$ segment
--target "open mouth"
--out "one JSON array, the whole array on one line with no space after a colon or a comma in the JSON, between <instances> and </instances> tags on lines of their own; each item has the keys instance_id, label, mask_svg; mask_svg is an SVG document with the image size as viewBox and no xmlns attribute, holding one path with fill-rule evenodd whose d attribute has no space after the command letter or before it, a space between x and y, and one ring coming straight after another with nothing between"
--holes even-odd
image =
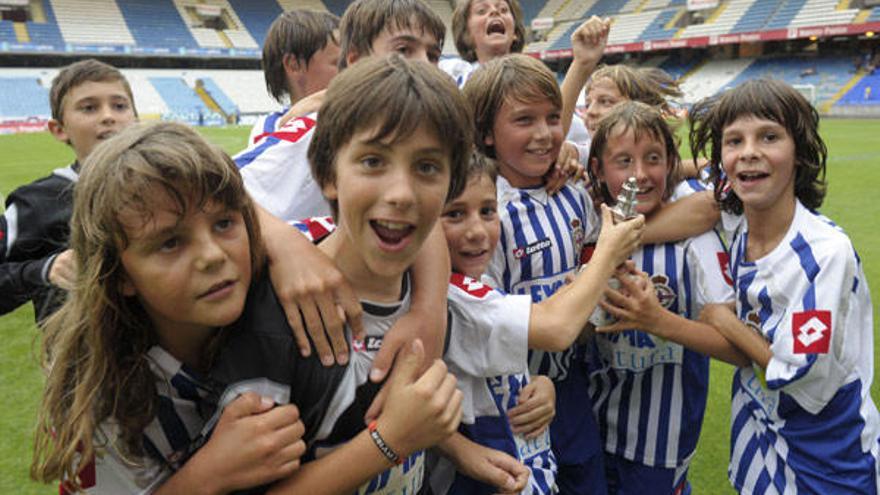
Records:
<instances>
[{"instance_id":1,"label":"open mouth","mask_svg":"<svg viewBox=\"0 0 880 495\"><path fill-rule=\"evenodd\" d=\"M392 249L401 247L407 239L415 230L415 226L407 223L382 220L371 220L370 225L376 235L384 246Z\"/></svg>"},{"instance_id":2,"label":"open mouth","mask_svg":"<svg viewBox=\"0 0 880 495\"><path fill-rule=\"evenodd\" d=\"M499 20L493 20L488 24L486 33L488 35L497 34L506 35L506 28L503 22Z\"/></svg>"},{"instance_id":3,"label":"open mouth","mask_svg":"<svg viewBox=\"0 0 880 495\"><path fill-rule=\"evenodd\" d=\"M769 176L769 174L764 172L741 172L736 175L738 180L743 183L749 183L756 182Z\"/></svg>"},{"instance_id":4,"label":"open mouth","mask_svg":"<svg viewBox=\"0 0 880 495\"><path fill-rule=\"evenodd\" d=\"M541 157L545 157L550 155L552 148L547 148L543 149L533 149L527 150L528 153Z\"/></svg>"},{"instance_id":5,"label":"open mouth","mask_svg":"<svg viewBox=\"0 0 880 495\"><path fill-rule=\"evenodd\" d=\"M104 131L98 134L97 137L98 140L103 140L108 139L116 134L116 130L107 130L109 131Z\"/></svg>"},{"instance_id":6,"label":"open mouth","mask_svg":"<svg viewBox=\"0 0 880 495\"><path fill-rule=\"evenodd\" d=\"M486 249L480 249L478 250L459 251L459 255L463 258L468 259L477 259L485 256L490 252Z\"/></svg>"}]
</instances>

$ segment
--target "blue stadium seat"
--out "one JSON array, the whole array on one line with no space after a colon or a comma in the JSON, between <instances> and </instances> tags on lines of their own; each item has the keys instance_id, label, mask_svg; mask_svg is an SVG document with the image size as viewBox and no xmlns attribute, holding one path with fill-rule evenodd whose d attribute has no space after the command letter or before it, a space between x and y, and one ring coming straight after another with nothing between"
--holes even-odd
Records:
<instances>
[{"instance_id":1,"label":"blue stadium seat","mask_svg":"<svg viewBox=\"0 0 880 495\"><path fill-rule=\"evenodd\" d=\"M733 87L744 81L761 77L779 79L793 85L814 85L816 89L816 100L817 104L831 99L853 76L855 68L852 58L843 57L798 57L794 58L782 57L778 58L762 58L755 61L733 81L728 86Z\"/></svg>"},{"instance_id":2,"label":"blue stadium seat","mask_svg":"<svg viewBox=\"0 0 880 495\"><path fill-rule=\"evenodd\" d=\"M163 48L175 53L181 48L199 48L189 29L184 22L172 0L116 0L131 33L135 40L138 47L145 48Z\"/></svg>"},{"instance_id":3,"label":"blue stadium seat","mask_svg":"<svg viewBox=\"0 0 880 495\"><path fill-rule=\"evenodd\" d=\"M599 0L587 11L584 17L588 18L593 15L603 16L614 15L618 14L627 2L629 0ZM569 39L567 35L565 39Z\"/></svg>"},{"instance_id":4,"label":"blue stadium seat","mask_svg":"<svg viewBox=\"0 0 880 495\"><path fill-rule=\"evenodd\" d=\"M186 85L182 78L174 77L152 77L148 79L165 102L171 114L163 116L163 118L179 121L184 121L190 124L204 124L217 125L222 123L222 117L209 110L193 89Z\"/></svg>"},{"instance_id":5,"label":"blue stadium seat","mask_svg":"<svg viewBox=\"0 0 880 495\"><path fill-rule=\"evenodd\" d=\"M0 81L0 117L9 118L44 117L48 119L51 115L48 90L40 85L36 78L18 77L2 77Z\"/></svg>"},{"instance_id":6,"label":"blue stadium seat","mask_svg":"<svg viewBox=\"0 0 880 495\"><path fill-rule=\"evenodd\" d=\"M769 20L764 28L768 30L785 28L794 19L806 2L806 0L784 0L784 4L780 5L773 17Z\"/></svg>"},{"instance_id":7,"label":"blue stadium seat","mask_svg":"<svg viewBox=\"0 0 880 495\"><path fill-rule=\"evenodd\" d=\"M752 32L761 30L775 12L780 5L778 2L763 2L759 1L752 4L742 17L733 27L730 32L732 33L747 32Z\"/></svg>"},{"instance_id":8,"label":"blue stadium seat","mask_svg":"<svg viewBox=\"0 0 880 495\"><path fill-rule=\"evenodd\" d=\"M205 90L227 115L235 114L238 109L237 105L225 94L212 78L202 78L201 80Z\"/></svg>"},{"instance_id":9,"label":"blue stadium seat","mask_svg":"<svg viewBox=\"0 0 880 495\"><path fill-rule=\"evenodd\" d=\"M279 5L275 0L228 0L230 4L242 22L260 47L263 46L269 28L274 21L283 11Z\"/></svg>"},{"instance_id":10,"label":"blue stadium seat","mask_svg":"<svg viewBox=\"0 0 880 495\"><path fill-rule=\"evenodd\" d=\"M877 6L872 9L870 14L869 15L866 20L866 22L873 22L880 21L880 6Z\"/></svg>"},{"instance_id":11,"label":"blue stadium seat","mask_svg":"<svg viewBox=\"0 0 880 495\"><path fill-rule=\"evenodd\" d=\"M671 39L677 31L677 28L665 29L666 24L671 21L673 17L677 14L678 10L677 8L671 8L665 10L659 14L655 20L644 29L639 38L642 41Z\"/></svg>"},{"instance_id":12,"label":"blue stadium seat","mask_svg":"<svg viewBox=\"0 0 880 495\"><path fill-rule=\"evenodd\" d=\"M839 100L835 105L863 105L880 106L880 71L875 71L875 73L864 77Z\"/></svg>"},{"instance_id":13,"label":"blue stadium seat","mask_svg":"<svg viewBox=\"0 0 880 495\"><path fill-rule=\"evenodd\" d=\"M63 49L65 42L58 27L55 15L50 2L47 0L41 0L46 19L46 22L41 23L35 22L27 22L27 27L31 40L30 44L51 46L58 50ZM11 41L15 42L15 37L13 33Z\"/></svg>"}]
</instances>

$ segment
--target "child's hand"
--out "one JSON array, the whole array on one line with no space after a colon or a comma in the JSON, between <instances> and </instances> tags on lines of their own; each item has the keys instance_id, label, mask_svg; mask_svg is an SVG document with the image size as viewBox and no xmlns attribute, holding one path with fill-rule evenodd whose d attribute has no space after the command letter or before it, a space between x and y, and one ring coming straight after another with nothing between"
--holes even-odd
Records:
<instances>
[{"instance_id":1,"label":"child's hand","mask_svg":"<svg viewBox=\"0 0 880 495\"><path fill-rule=\"evenodd\" d=\"M637 329L651 333L657 326L657 317L664 309L660 304L653 284L645 272L638 272L637 276L630 273L618 273L617 278L621 285L619 291L609 288L605 290L606 300L600 302L601 307L617 319L614 324L597 328L597 333L612 333L629 329Z\"/></svg>"},{"instance_id":2,"label":"child's hand","mask_svg":"<svg viewBox=\"0 0 880 495\"><path fill-rule=\"evenodd\" d=\"M456 387L456 378L447 371L446 365L441 360L437 360L423 373L419 375L425 353L421 340L417 339L398 355L397 361L391 372L387 398L381 414L377 420L377 429L391 448L402 457L407 456L416 451L435 445L456 431L461 418L462 394Z\"/></svg>"},{"instance_id":3,"label":"child's hand","mask_svg":"<svg viewBox=\"0 0 880 495\"><path fill-rule=\"evenodd\" d=\"M318 111L323 102L326 90L321 90L299 100L283 115L278 124L279 128L292 120L309 114Z\"/></svg>"},{"instance_id":4,"label":"child's hand","mask_svg":"<svg viewBox=\"0 0 880 495\"><path fill-rule=\"evenodd\" d=\"M456 449L454 453L450 458L455 464L457 470L465 475L494 487L502 494L513 494L521 492L527 485L530 474L529 469L519 461L506 453L476 443L465 439L467 443L466 448Z\"/></svg>"},{"instance_id":5,"label":"child's hand","mask_svg":"<svg viewBox=\"0 0 880 495\"><path fill-rule=\"evenodd\" d=\"M607 18L603 19L594 15L579 26L571 35L571 42L574 62L591 69L595 67L603 56L611 25L611 19Z\"/></svg>"},{"instance_id":6,"label":"child's hand","mask_svg":"<svg viewBox=\"0 0 880 495\"><path fill-rule=\"evenodd\" d=\"M51 284L68 291L72 289L75 282L77 269L75 256L73 250L67 249L56 256L53 260L47 276L48 280Z\"/></svg>"},{"instance_id":7,"label":"child's hand","mask_svg":"<svg viewBox=\"0 0 880 495\"><path fill-rule=\"evenodd\" d=\"M517 406L508 411L508 417L514 433L522 434L527 438L534 438L543 433L544 429L548 426L555 416L555 387L552 381L545 376L536 375L528 385L522 389L517 401Z\"/></svg>"},{"instance_id":8,"label":"child's hand","mask_svg":"<svg viewBox=\"0 0 880 495\"><path fill-rule=\"evenodd\" d=\"M557 192L570 180L577 180L584 175L584 168L578 163L579 153L577 147L572 143L566 141L562 143L559 155L555 163L545 175L545 190L551 195Z\"/></svg>"},{"instance_id":9,"label":"child's hand","mask_svg":"<svg viewBox=\"0 0 880 495\"><path fill-rule=\"evenodd\" d=\"M611 210L606 204L600 205L602 218L602 226L598 240L595 253L603 253L614 256L612 266L617 266L626 261L635 249L639 247L645 226L645 220L643 214L622 222L615 223Z\"/></svg>"},{"instance_id":10,"label":"child's hand","mask_svg":"<svg viewBox=\"0 0 880 495\"><path fill-rule=\"evenodd\" d=\"M304 427L299 417L298 409L293 405L275 406L271 400L249 392L239 397L226 407L210 439L187 464L197 461L203 469L204 481L207 486L216 486L220 493L262 485L290 475L298 468L306 447L302 439Z\"/></svg>"}]
</instances>

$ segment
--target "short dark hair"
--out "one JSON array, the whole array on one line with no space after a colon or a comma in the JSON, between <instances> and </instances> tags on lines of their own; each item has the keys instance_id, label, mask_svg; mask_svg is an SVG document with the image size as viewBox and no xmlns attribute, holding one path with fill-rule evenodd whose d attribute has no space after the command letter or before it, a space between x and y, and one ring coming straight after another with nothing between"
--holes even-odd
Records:
<instances>
[{"instance_id":1,"label":"short dark hair","mask_svg":"<svg viewBox=\"0 0 880 495\"><path fill-rule=\"evenodd\" d=\"M272 24L267 34L263 47L261 63L268 92L280 103L286 95L290 97L284 65L285 57L292 56L301 64L308 65L314 54L326 47L328 42L338 43L337 34L340 18L328 12L321 12L303 9L296 9L281 14Z\"/></svg>"},{"instance_id":2,"label":"short dark hair","mask_svg":"<svg viewBox=\"0 0 880 495\"><path fill-rule=\"evenodd\" d=\"M339 68L344 69L347 65L348 54L353 50L361 56L366 56L372 53L372 43L385 29L416 29L433 34L442 50L446 29L442 20L423 0L356 0L345 10L340 23L340 51Z\"/></svg>"},{"instance_id":3,"label":"short dark hair","mask_svg":"<svg viewBox=\"0 0 880 495\"><path fill-rule=\"evenodd\" d=\"M465 186L460 190L456 196L449 196L448 203L456 199L465 192L467 184L482 177L487 177L494 186L496 184L498 175L498 167L496 161L486 156L478 151L474 150L469 157L466 173Z\"/></svg>"},{"instance_id":4,"label":"short dark hair","mask_svg":"<svg viewBox=\"0 0 880 495\"><path fill-rule=\"evenodd\" d=\"M549 100L552 104L561 109L562 105L561 91L554 75L542 62L530 56L519 54L512 54L494 59L478 68L468 79L463 89L464 94L473 111L476 134L474 140L478 150L491 158L497 158L494 148L485 144L485 140L492 132L497 115L504 103L509 100L528 102L545 99Z\"/></svg>"},{"instance_id":5,"label":"short dark hair","mask_svg":"<svg viewBox=\"0 0 880 495\"><path fill-rule=\"evenodd\" d=\"M659 109L644 103L636 101L626 101L616 106L605 116L601 119L592 140L589 155L589 161L588 172L590 179L593 197L601 198L607 205L613 205L616 200L611 194L604 181L599 180L597 172L593 166L595 157L597 168L601 169L604 165L602 156L606 150L609 140L614 132L624 132L631 130L636 140L646 134L663 143L667 158L666 189L662 198L668 199L672 193L675 179L678 177L681 161L678 149L678 142L673 131Z\"/></svg>"},{"instance_id":6,"label":"short dark hair","mask_svg":"<svg viewBox=\"0 0 880 495\"><path fill-rule=\"evenodd\" d=\"M137 117L137 113L131 88L126 78L117 68L94 59L84 59L64 67L53 79L49 94L52 118L63 123L63 109L64 99L71 90L86 82L120 82L131 102L134 115Z\"/></svg>"},{"instance_id":7,"label":"short dark hair","mask_svg":"<svg viewBox=\"0 0 880 495\"><path fill-rule=\"evenodd\" d=\"M396 53L389 56L362 61L340 73L331 83L319 112L320 117L308 150L308 157L314 179L321 188L335 181L335 163L338 151L349 142L356 133L365 129L378 129L372 139L381 140L391 136L394 142L406 138L423 125L445 144L450 155L451 179L447 200L458 195L464 186L466 178L466 169L473 138L472 118L465 100L452 79L438 68L428 63L406 60ZM338 204L331 200L331 209L336 215Z\"/></svg>"},{"instance_id":8,"label":"short dark hair","mask_svg":"<svg viewBox=\"0 0 880 495\"><path fill-rule=\"evenodd\" d=\"M475 62L477 59L474 42L468 30L468 24L471 6L475 0L461 0L456 3L451 22L455 45L460 57L469 62ZM523 19L523 13L518 0L505 0L509 7L514 21L515 38L510 49L510 53L521 53L524 47L526 31Z\"/></svg>"},{"instance_id":9,"label":"short dark hair","mask_svg":"<svg viewBox=\"0 0 880 495\"><path fill-rule=\"evenodd\" d=\"M819 114L803 95L786 83L778 80L762 78L746 82L719 95L702 100L693 107L689 115L691 151L694 157L703 156L709 159L715 197L725 211L739 214L743 213L743 204L733 191L727 188L727 176L723 173L722 154L722 141L724 129L740 117L750 116L775 122L784 127L795 144L795 195L807 208L814 209L821 207L826 191L825 177L827 156L827 148L818 130Z\"/></svg>"}]
</instances>

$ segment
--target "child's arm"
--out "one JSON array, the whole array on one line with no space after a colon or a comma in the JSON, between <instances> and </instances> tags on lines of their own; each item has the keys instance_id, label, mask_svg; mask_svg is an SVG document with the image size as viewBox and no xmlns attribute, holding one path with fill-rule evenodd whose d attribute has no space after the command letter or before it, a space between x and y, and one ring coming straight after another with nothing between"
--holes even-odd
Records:
<instances>
[{"instance_id":1,"label":"child's arm","mask_svg":"<svg viewBox=\"0 0 880 495\"><path fill-rule=\"evenodd\" d=\"M555 386L550 379L542 375L536 375L531 377L531 382L521 390L516 406L508 411L508 416L513 432L524 435L527 439L534 438L543 433L544 429L549 426L555 416L555 403L556 397Z\"/></svg>"},{"instance_id":2,"label":"child's arm","mask_svg":"<svg viewBox=\"0 0 880 495\"><path fill-rule=\"evenodd\" d=\"M659 211L655 213L647 223L642 241L642 245L672 242L696 236L709 230L715 226L720 218L720 212L711 191L700 191L678 200L665 204Z\"/></svg>"},{"instance_id":3,"label":"child's arm","mask_svg":"<svg viewBox=\"0 0 880 495\"><path fill-rule=\"evenodd\" d=\"M209 441L194 454L184 465L156 491L156 495L185 493L196 494L221 494L265 484L292 474L299 466L300 458L305 451L305 445L302 439L304 431L296 406L288 405L275 407L272 401L252 393L246 393L231 403L224 411Z\"/></svg>"},{"instance_id":4,"label":"child's arm","mask_svg":"<svg viewBox=\"0 0 880 495\"><path fill-rule=\"evenodd\" d=\"M622 291L609 290L607 296L610 304L604 302L600 303L605 310L618 319L614 324L596 329L597 333L611 333L635 328L674 342L700 353L719 359L740 367L749 366L750 360L721 334L705 323L690 320L661 307L653 285L645 273L639 273L638 280L633 280L630 274L622 274L618 277ZM713 306L724 306L720 304L709 304L704 307ZM624 291L628 296L622 295Z\"/></svg>"},{"instance_id":5,"label":"child's arm","mask_svg":"<svg viewBox=\"0 0 880 495\"><path fill-rule=\"evenodd\" d=\"M551 297L539 303L533 305L529 322L529 348L553 351L567 350L577 338L602 295L608 279L613 273L616 267L625 261L638 245L644 225L644 217L640 216L615 225L608 207L602 204L602 227L596 249L590 261L576 277L573 283L561 289Z\"/></svg>"},{"instance_id":6,"label":"child's arm","mask_svg":"<svg viewBox=\"0 0 880 495\"><path fill-rule=\"evenodd\" d=\"M418 375L426 355L420 340L416 340L401 355L391 375L386 406L376 421L376 429L390 449L403 459L415 452L437 444L456 432L461 416L462 393L456 389L456 381L442 361L436 360L424 373ZM291 493L348 494L380 473L393 466L373 441L366 428L351 440L324 456L302 466L289 477L272 487L269 493Z\"/></svg>"},{"instance_id":7,"label":"child's arm","mask_svg":"<svg viewBox=\"0 0 880 495\"><path fill-rule=\"evenodd\" d=\"M519 461L505 453L476 443L467 438L460 433L456 432L446 440L438 445L443 454L455 464L457 470L465 475L494 487L504 494L511 494L518 493L523 490L528 482L531 471Z\"/></svg>"},{"instance_id":8,"label":"child's arm","mask_svg":"<svg viewBox=\"0 0 880 495\"><path fill-rule=\"evenodd\" d=\"M344 365L348 360L348 347L344 332L344 322L340 314L341 309L356 338L362 338L364 333L361 320L362 308L347 281L332 262L303 236L294 229L257 205L258 216L268 258L271 280L279 301L283 308L303 357L311 353L307 331L323 364L328 367L336 362Z\"/></svg>"},{"instance_id":9,"label":"child's arm","mask_svg":"<svg viewBox=\"0 0 880 495\"><path fill-rule=\"evenodd\" d=\"M429 236L424 243L412 268L413 276L413 287L412 304L409 312L401 317L384 336L382 345L374 360L370 377L371 381L380 382L385 377L401 347L417 338L422 340L428 360L440 358L444 345L447 324L446 319L447 314L446 299L451 268L445 237L440 222L437 222Z\"/></svg>"},{"instance_id":10,"label":"child's arm","mask_svg":"<svg viewBox=\"0 0 880 495\"><path fill-rule=\"evenodd\" d=\"M721 337L743 357L739 363L724 359L738 366L750 366L753 362L765 370L772 355L769 343L763 337L740 321L735 314L735 310L731 304L709 304L704 307L700 316L701 322L714 328Z\"/></svg>"},{"instance_id":11,"label":"child's arm","mask_svg":"<svg viewBox=\"0 0 880 495\"><path fill-rule=\"evenodd\" d=\"M583 89L586 83L602 56L606 45L611 24L611 19L602 19L594 15L575 30L571 36L571 41L573 53L573 60L566 74L561 87L563 103L562 113L563 135L568 134L579 94Z\"/></svg>"}]
</instances>

